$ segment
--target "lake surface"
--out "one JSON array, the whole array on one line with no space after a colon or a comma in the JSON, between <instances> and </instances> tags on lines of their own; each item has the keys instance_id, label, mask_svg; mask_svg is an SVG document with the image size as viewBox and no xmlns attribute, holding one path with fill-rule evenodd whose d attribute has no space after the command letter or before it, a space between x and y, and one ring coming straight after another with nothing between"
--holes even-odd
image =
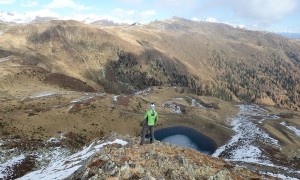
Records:
<instances>
[{"instance_id":1,"label":"lake surface","mask_svg":"<svg viewBox=\"0 0 300 180\"><path fill-rule=\"evenodd\" d=\"M181 126L175 126L177 127L172 127L160 129L155 131L155 139L160 141L178 145L184 147L192 148L201 152L209 155L214 153L216 149L216 145L213 140L197 131L191 128L189 128Z\"/></svg>"}]
</instances>

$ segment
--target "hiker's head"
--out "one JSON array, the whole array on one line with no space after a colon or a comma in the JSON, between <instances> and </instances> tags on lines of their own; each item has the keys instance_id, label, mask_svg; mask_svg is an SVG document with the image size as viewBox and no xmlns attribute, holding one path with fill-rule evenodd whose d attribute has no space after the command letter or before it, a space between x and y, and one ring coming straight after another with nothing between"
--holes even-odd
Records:
<instances>
[{"instance_id":1,"label":"hiker's head","mask_svg":"<svg viewBox=\"0 0 300 180\"><path fill-rule=\"evenodd\" d=\"M153 103L150 104L150 109L153 110L155 109L155 104Z\"/></svg>"}]
</instances>

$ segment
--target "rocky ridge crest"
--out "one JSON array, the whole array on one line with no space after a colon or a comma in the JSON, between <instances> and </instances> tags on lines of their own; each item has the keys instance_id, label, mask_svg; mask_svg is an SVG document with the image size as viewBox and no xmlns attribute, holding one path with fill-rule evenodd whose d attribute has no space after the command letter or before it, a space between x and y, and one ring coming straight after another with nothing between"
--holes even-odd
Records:
<instances>
[{"instance_id":1,"label":"rocky ridge crest","mask_svg":"<svg viewBox=\"0 0 300 180\"><path fill-rule=\"evenodd\" d=\"M133 138L127 137L125 139L128 143L125 147L118 144L111 144L104 147L87 161L84 166L69 178L72 179L87 179L91 180L96 179L212 179L261 179L265 178L261 175L241 167L236 167L223 159L215 158L201 153L195 150L157 141L152 144L139 145L139 138Z\"/></svg>"}]
</instances>

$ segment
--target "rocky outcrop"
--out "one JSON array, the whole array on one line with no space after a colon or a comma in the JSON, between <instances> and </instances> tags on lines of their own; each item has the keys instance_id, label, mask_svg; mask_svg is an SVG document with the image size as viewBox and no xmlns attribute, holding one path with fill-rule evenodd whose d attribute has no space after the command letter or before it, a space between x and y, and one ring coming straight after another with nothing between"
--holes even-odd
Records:
<instances>
[{"instance_id":1,"label":"rocky outcrop","mask_svg":"<svg viewBox=\"0 0 300 180\"><path fill-rule=\"evenodd\" d=\"M223 179L262 179L263 176L240 167L236 167L226 161L206 155L194 150L160 142L156 142L152 144L148 144L140 146L138 142L139 138L125 138L129 143L124 147L118 144L111 144L104 147L95 155L88 160L83 167L68 179L134 179L208 179L212 180Z\"/></svg>"}]
</instances>

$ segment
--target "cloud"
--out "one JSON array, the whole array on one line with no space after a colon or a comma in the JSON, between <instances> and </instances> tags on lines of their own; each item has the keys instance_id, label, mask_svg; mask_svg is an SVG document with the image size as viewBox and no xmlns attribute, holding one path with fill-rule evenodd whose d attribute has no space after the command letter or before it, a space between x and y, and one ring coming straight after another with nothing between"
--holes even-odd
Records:
<instances>
[{"instance_id":1,"label":"cloud","mask_svg":"<svg viewBox=\"0 0 300 180\"><path fill-rule=\"evenodd\" d=\"M162 0L164 1L160 0L155 0L154 4L159 7L163 7L164 8L180 10L181 9L183 10L190 9L194 8L197 3L197 0Z\"/></svg>"},{"instance_id":2,"label":"cloud","mask_svg":"<svg viewBox=\"0 0 300 180\"><path fill-rule=\"evenodd\" d=\"M125 4L134 5L138 5L143 3L145 1L143 0L117 0L117 2Z\"/></svg>"},{"instance_id":3,"label":"cloud","mask_svg":"<svg viewBox=\"0 0 300 180\"><path fill-rule=\"evenodd\" d=\"M31 17L37 17L35 16L44 17L53 17L58 18L61 16L55 12L50 10L51 9L41 9L41 10L26 12L25 15Z\"/></svg>"},{"instance_id":4,"label":"cloud","mask_svg":"<svg viewBox=\"0 0 300 180\"><path fill-rule=\"evenodd\" d=\"M127 10L119 8L114 8L112 13L114 14L112 15L118 16L125 17L134 15L136 12L135 10Z\"/></svg>"},{"instance_id":5,"label":"cloud","mask_svg":"<svg viewBox=\"0 0 300 180\"><path fill-rule=\"evenodd\" d=\"M15 2L15 0L0 0L0 4L11 4Z\"/></svg>"},{"instance_id":6,"label":"cloud","mask_svg":"<svg viewBox=\"0 0 300 180\"><path fill-rule=\"evenodd\" d=\"M88 7L77 3L72 0L53 0L51 3L46 6L46 8L52 9L63 8L68 8L80 10L84 10L93 9L90 7Z\"/></svg>"},{"instance_id":7,"label":"cloud","mask_svg":"<svg viewBox=\"0 0 300 180\"><path fill-rule=\"evenodd\" d=\"M280 20L291 13L297 8L298 4L298 0L284 0L286 1L278 0L251 0L253 1L245 0L240 0L233 4L234 5L233 7L236 14L247 18L259 19L268 20L266 21Z\"/></svg>"},{"instance_id":8,"label":"cloud","mask_svg":"<svg viewBox=\"0 0 300 180\"><path fill-rule=\"evenodd\" d=\"M226 1L220 0L211 0L213 1L209 1L203 9L209 8L222 7L227 7L233 10L235 16L245 18L251 19L263 22L269 22L282 20L285 17L289 15L295 11L299 6L299 1L297 0L284 0L286 1L278 0L229 0L225 2Z\"/></svg>"},{"instance_id":9,"label":"cloud","mask_svg":"<svg viewBox=\"0 0 300 180\"><path fill-rule=\"evenodd\" d=\"M158 13L154 10L147 10L140 13L140 15L144 17L147 17L154 16Z\"/></svg>"},{"instance_id":10,"label":"cloud","mask_svg":"<svg viewBox=\"0 0 300 180\"><path fill-rule=\"evenodd\" d=\"M36 1L28 0L25 2L23 2L20 4L24 7L31 7L39 5L38 4L38 2Z\"/></svg>"},{"instance_id":11,"label":"cloud","mask_svg":"<svg viewBox=\"0 0 300 180\"><path fill-rule=\"evenodd\" d=\"M64 19L73 19L87 23L91 23L95 21L101 20L105 20L112 21L115 23L123 24L123 23L127 24L131 24L136 22L130 19L122 18L122 19L114 17L107 15L88 14L77 14L77 15L70 17L64 17Z\"/></svg>"}]
</instances>

